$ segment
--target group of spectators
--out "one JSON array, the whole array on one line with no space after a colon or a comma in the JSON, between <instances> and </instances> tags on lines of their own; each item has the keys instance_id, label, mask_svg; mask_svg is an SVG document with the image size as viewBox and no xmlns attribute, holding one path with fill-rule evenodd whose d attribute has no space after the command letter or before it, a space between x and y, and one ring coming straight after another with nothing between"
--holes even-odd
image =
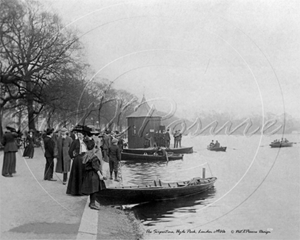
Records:
<instances>
[{"instance_id":1,"label":"group of spectators","mask_svg":"<svg viewBox=\"0 0 300 240\"><path fill-rule=\"evenodd\" d=\"M77 125L70 132L64 127L55 132L54 129L50 128L43 132L41 145L43 150L46 161L44 172L44 180L49 181L57 181L53 177L55 163L56 163L55 172L64 174L62 183L67 186L66 193L72 195L90 195L90 203L89 205L91 209L99 210L100 206L96 199L96 193L105 188L103 168L105 162L109 164L109 177L111 180L120 181L119 172L119 163L121 160L121 152L124 146L124 141L121 134L117 131L112 132L108 128L103 132L97 131L85 126ZM7 126L2 143L4 147L4 155L2 173L3 177L13 177L13 174L16 173L16 153L18 150L16 138L19 136L13 128ZM25 157L33 158L34 152L34 140L33 131L29 131L26 140L26 144L23 155Z\"/></svg>"},{"instance_id":2,"label":"group of spectators","mask_svg":"<svg viewBox=\"0 0 300 240\"><path fill-rule=\"evenodd\" d=\"M145 134L144 141L144 146L145 148L149 147L153 148L158 146L163 147L170 148L171 142L170 130L168 129L161 133L151 134L150 132ZM176 148L181 148L181 146L182 134L180 130L175 130L172 135L173 135L174 141L173 147Z\"/></svg>"}]
</instances>

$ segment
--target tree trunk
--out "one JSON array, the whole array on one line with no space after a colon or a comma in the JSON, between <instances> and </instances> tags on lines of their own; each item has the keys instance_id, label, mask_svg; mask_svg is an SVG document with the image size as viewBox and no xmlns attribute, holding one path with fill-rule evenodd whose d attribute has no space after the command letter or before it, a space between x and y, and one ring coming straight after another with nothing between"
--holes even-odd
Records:
<instances>
[{"instance_id":1,"label":"tree trunk","mask_svg":"<svg viewBox=\"0 0 300 240\"><path fill-rule=\"evenodd\" d=\"M3 116L3 109L1 105L0 114L0 140L2 140L3 136L3 128L2 124Z\"/></svg>"},{"instance_id":2,"label":"tree trunk","mask_svg":"<svg viewBox=\"0 0 300 240\"><path fill-rule=\"evenodd\" d=\"M51 114L49 114L47 118L47 128L51 128Z\"/></svg>"},{"instance_id":3,"label":"tree trunk","mask_svg":"<svg viewBox=\"0 0 300 240\"><path fill-rule=\"evenodd\" d=\"M22 115L23 111L21 109L18 113L18 130L22 131L22 128L21 130L22 127L21 128L22 123Z\"/></svg>"},{"instance_id":4,"label":"tree trunk","mask_svg":"<svg viewBox=\"0 0 300 240\"><path fill-rule=\"evenodd\" d=\"M35 127L34 111L33 106L33 101L29 99L28 100L27 104L28 116L28 125L29 129L36 130Z\"/></svg>"}]
</instances>

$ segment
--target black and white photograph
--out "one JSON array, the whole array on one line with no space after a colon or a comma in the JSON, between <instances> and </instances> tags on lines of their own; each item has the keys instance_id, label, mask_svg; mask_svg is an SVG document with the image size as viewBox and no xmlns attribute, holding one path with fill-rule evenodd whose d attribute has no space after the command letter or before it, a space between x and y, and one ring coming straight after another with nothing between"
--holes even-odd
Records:
<instances>
[{"instance_id":1,"label":"black and white photograph","mask_svg":"<svg viewBox=\"0 0 300 240\"><path fill-rule=\"evenodd\" d=\"M91 240L221 239L264 240L283 239L300 240L300 38L300 2L296 0L50 0L0 0L0 162L2 169L0 184L0 240L26 239L49 240Z\"/></svg>"}]
</instances>

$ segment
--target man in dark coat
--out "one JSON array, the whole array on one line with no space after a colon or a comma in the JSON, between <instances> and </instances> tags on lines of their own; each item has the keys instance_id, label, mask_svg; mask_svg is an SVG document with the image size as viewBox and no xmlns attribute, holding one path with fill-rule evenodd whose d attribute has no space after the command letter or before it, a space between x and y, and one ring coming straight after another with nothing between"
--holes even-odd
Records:
<instances>
[{"instance_id":1,"label":"man in dark coat","mask_svg":"<svg viewBox=\"0 0 300 240\"><path fill-rule=\"evenodd\" d=\"M170 148L170 139L171 141L169 130L168 128L167 131L165 133L164 138L165 142L165 146L166 148Z\"/></svg>"},{"instance_id":2,"label":"man in dark coat","mask_svg":"<svg viewBox=\"0 0 300 240\"><path fill-rule=\"evenodd\" d=\"M121 153L119 148L117 144L118 142L118 141L115 137L112 141L112 145L110 146L108 151L109 161L110 175L110 179L113 179L112 176L113 171L115 176L115 181L119 181L118 176L119 163L121 160Z\"/></svg>"},{"instance_id":3,"label":"man in dark coat","mask_svg":"<svg viewBox=\"0 0 300 240\"><path fill-rule=\"evenodd\" d=\"M58 151L56 168L55 172L59 173L63 173L63 185L65 185L67 181L68 177L68 172L70 171L71 159L69 155L69 149L73 140L72 139L71 137L67 136L67 134L68 130L66 128L62 128L60 131L60 135L57 140L57 149Z\"/></svg>"},{"instance_id":4,"label":"man in dark coat","mask_svg":"<svg viewBox=\"0 0 300 240\"><path fill-rule=\"evenodd\" d=\"M54 130L55 129L47 129L46 131L46 135L44 139L44 145L45 151L44 155L46 159L46 164L44 174L44 180L52 181L56 181L56 179L53 179L54 160L57 156L57 153L56 144L52 137Z\"/></svg>"}]
</instances>

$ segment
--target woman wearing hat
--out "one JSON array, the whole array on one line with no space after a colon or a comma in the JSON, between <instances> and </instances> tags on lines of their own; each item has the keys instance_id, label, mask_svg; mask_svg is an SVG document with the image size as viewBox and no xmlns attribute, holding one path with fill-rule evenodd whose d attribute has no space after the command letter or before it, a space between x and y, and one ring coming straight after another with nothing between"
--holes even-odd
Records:
<instances>
[{"instance_id":1,"label":"woman wearing hat","mask_svg":"<svg viewBox=\"0 0 300 240\"><path fill-rule=\"evenodd\" d=\"M114 138L113 140L112 138L112 144L109 148L108 150L109 160L110 175L110 179L113 179L112 174L114 171L115 181L119 181L118 178L118 173L119 163L121 160L121 153L119 148L117 144L118 144L118 139Z\"/></svg>"},{"instance_id":2,"label":"woman wearing hat","mask_svg":"<svg viewBox=\"0 0 300 240\"><path fill-rule=\"evenodd\" d=\"M13 177L12 174L15 173L16 173L16 153L18 150L17 144L16 143L16 139L17 135L15 130L12 128L8 126L9 127L6 127L8 131L5 133L3 137L2 144L4 147L4 155L3 160L2 175L5 177Z\"/></svg>"},{"instance_id":3,"label":"woman wearing hat","mask_svg":"<svg viewBox=\"0 0 300 240\"><path fill-rule=\"evenodd\" d=\"M33 130L30 130L28 133L28 134L25 141L25 149L23 155L23 157L26 157L33 158L34 154L34 143Z\"/></svg>"},{"instance_id":4,"label":"woman wearing hat","mask_svg":"<svg viewBox=\"0 0 300 240\"><path fill-rule=\"evenodd\" d=\"M77 126L72 130L77 132L77 139L73 141L70 147L68 152L70 157L73 161L71 169L66 193L72 195L82 195L81 191L83 172L83 166L82 159L87 150L86 144L84 138L87 133L85 130L84 126L77 125Z\"/></svg>"},{"instance_id":5,"label":"woman wearing hat","mask_svg":"<svg viewBox=\"0 0 300 240\"><path fill-rule=\"evenodd\" d=\"M94 140L88 140L86 146L87 144L87 151L83 158L84 172L81 192L84 194L90 195L90 202L89 207L92 209L97 210L101 209L96 205L96 193L105 188L104 178L101 169L101 165L100 161L95 152L95 144Z\"/></svg>"}]
</instances>

